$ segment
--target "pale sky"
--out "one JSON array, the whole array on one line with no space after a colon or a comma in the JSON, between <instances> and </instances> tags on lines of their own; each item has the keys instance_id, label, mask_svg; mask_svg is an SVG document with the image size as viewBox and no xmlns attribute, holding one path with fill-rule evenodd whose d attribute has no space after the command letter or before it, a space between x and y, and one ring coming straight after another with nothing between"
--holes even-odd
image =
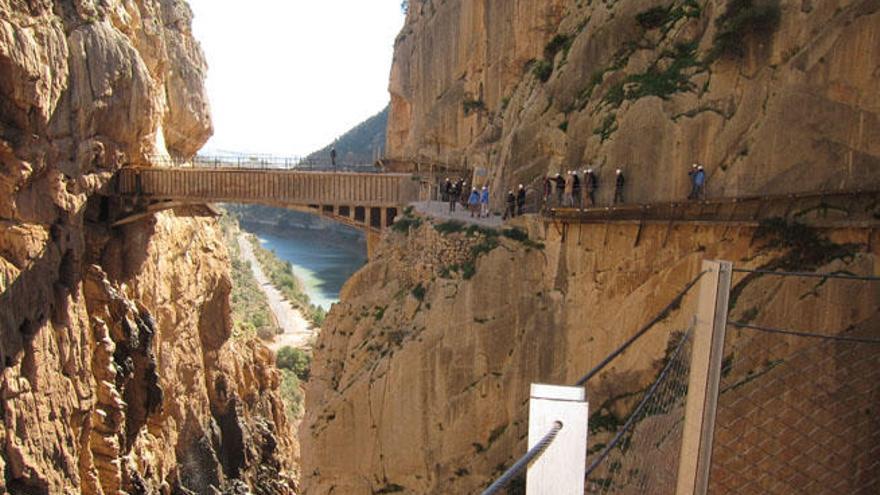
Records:
<instances>
[{"instance_id":1,"label":"pale sky","mask_svg":"<svg viewBox=\"0 0 880 495\"><path fill-rule=\"evenodd\" d=\"M194 14L193 30L205 53L209 64L207 84L215 131L213 138L203 147L203 153L220 150L300 156L321 148L352 127L383 109L389 100L388 87L394 40L404 23L399 0L250 0L246 2L227 0L188 0Z\"/></svg>"}]
</instances>

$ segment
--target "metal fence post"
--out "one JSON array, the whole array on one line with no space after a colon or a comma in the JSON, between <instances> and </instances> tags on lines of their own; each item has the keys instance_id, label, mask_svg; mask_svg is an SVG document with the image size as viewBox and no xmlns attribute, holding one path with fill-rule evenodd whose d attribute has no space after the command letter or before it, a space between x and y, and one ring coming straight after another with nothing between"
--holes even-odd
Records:
<instances>
[{"instance_id":1,"label":"metal fence post","mask_svg":"<svg viewBox=\"0 0 880 495\"><path fill-rule=\"evenodd\" d=\"M703 495L707 493L717 404L723 357L732 266L728 261L704 261L702 268L705 273L700 284L691 362L684 428L680 456L676 495Z\"/></svg>"},{"instance_id":2,"label":"metal fence post","mask_svg":"<svg viewBox=\"0 0 880 495\"><path fill-rule=\"evenodd\" d=\"M584 387L572 387L532 384L529 417L529 450L536 445L553 427L556 421L562 422L562 428L555 439L541 456L532 463L527 474L527 495L582 495L584 491L584 475L586 459L588 408Z\"/></svg>"}]
</instances>

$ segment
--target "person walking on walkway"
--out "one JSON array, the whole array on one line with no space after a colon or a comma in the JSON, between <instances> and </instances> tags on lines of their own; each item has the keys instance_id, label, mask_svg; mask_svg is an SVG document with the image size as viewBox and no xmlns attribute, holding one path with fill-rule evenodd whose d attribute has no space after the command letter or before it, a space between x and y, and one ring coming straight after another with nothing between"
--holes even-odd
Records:
<instances>
[{"instance_id":1,"label":"person walking on walkway","mask_svg":"<svg viewBox=\"0 0 880 495\"><path fill-rule=\"evenodd\" d=\"M563 179L560 173L557 173L554 178L555 190L555 206L561 206L562 204L563 193L565 185L565 179Z\"/></svg>"},{"instance_id":2,"label":"person walking on walkway","mask_svg":"<svg viewBox=\"0 0 880 495\"><path fill-rule=\"evenodd\" d=\"M459 189L461 186L460 180L451 184L450 187L448 196L449 212L453 214L456 210L456 205L458 201L459 195Z\"/></svg>"},{"instance_id":3,"label":"person walking on walkway","mask_svg":"<svg viewBox=\"0 0 880 495\"><path fill-rule=\"evenodd\" d=\"M625 183L625 177L621 169L617 169L616 174L615 191L613 203L615 204L624 203L624 194L623 194Z\"/></svg>"},{"instance_id":4,"label":"person walking on walkway","mask_svg":"<svg viewBox=\"0 0 880 495\"><path fill-rule=\"evenodd\" d=\"M597 177L592 168L590 168L584 171L584 183L583 187L586 198L585 202L588 206L592 207L596 205L595 196L598 185Z\"/></svg>"},{"instance_id":5,"label":"person walking on walkway","mask_svg":"<svg viewBox=\"0 0 880 495\"><path fill-rule=\"evenodd\" d=\"M564 194L563 207L571 207L573 204L574 174L572 171L568 171L564 183Z\"/></svg>"},{"instance_id":6,"label":"person walking on walkway","mask_svg":"<svg viewBox=\"0 0 880 495\"><path fill-rule=\"evenodd\" d=\"M523 215L526 199L526 190L523 185L524 184L519 184L516 197L516 215Z\"/></svg>"},{"instance_id":7,"label":"person walking on walkway","mask_svg":"<svg viewBox=\"0 0 880 495\"><path fill-rule=\"evenodd\" d=\"M513 190L509 190L506 197L506 207L504 215L502 220L506 220L510 218L514 218L516 215L516 206L517 198Z\"/></svg>"},{"instance_id":8,"label":"person walking on walkway","mask_svg":"<svg viewBox=\"0 0 880 495\"><path fill-rule=\"evenodd\" d=\"M330 154L331 164L335 172L336 166L336 161L337 153L335 149L335 147L331 147Z\"/></svg>"},{"instance_id":9,"label":"person walking on walkway","mask_svg":"<svg viewBox=\"0 0 880 495\"><path fill-rule=\"evenodd\" d=\"M487 186L483 186L481 191L480 198L480 217L489 218L489 190Z\"/></svg>"},{"instance_id":10,"label":"person walking on walkway","mask_svg":"<svg viewBox=\"0 0 880 495\"><path fill-rule=\"evenodd\" d=\"M441 187L442 200L445 202L448 202L450 193L451 192L452 184L449 178L447 177Z\"/></svg>"},{"instance_id":11,"label":"person walking on walkway","mask_svg":"<svg viewBox=\"0 0 880 495\"><path fill-rule=\"evenodd\" d=\"M581 191L582 187L582 183L578 174L577 170L572 171L573 182L572 195L573 201L572 206L577 207L578 209L582 208L582 195Z\"/></svg>"},{"instance_id":12,"label":"person walking on walkway","mask_svg":"<svg viewBox=\"0 0 880 495\"><path fill-rule=\"evenodd\" d=\"M553 189L553 181L549 175L545 175L543 183L543 197L542 208L546 208L549 207Z\"/></svg>"},{"instance_id":13,"label":"person walking on walkway","mask_svg":"<svg viewBox=\"0 0 880 495\"><path fill-rule=\"evenodd\" d=\"M694 176L694 186L695 190L694 199L705 199L705 190L706 174L703 166L698 166L697 170Z\"/></svg>"},{"instance_id":14,"label":"person walking on walkway","mask_svg":"<svg viewBox=\"0 0 880 495\"><path fill-rule=\"evenodd\" d=\"M470 211L470 217L474 217L478 212L479 205L480 199L480 194L474 186L471 191L468 201L468 207Z\"/></svg>"},{"instance_id":15,"label":"person walking on walkway","mask_svg":"<svg viewBox=\"0 0 880 495\"><path fill-rule=\"evenodd\" d=\"M698 170L698 164L694 163L688 173L689 179L691 183L691 190L688 196L688 199L697 199L698 189L696 181L696 177Z\"/></svg>"}]
</instances>

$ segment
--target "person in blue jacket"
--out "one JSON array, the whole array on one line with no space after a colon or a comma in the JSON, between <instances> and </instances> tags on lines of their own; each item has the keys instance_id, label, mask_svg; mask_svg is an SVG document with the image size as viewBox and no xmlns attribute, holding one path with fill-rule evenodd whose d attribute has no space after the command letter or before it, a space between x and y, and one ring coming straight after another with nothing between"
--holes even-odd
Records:
<instances>
[{"instance_id":1,"label":"person in blue jacket","mask_svg":"<svg viewBox=\"0 0 880 495\"><path fill-rule=\"evenodd\" d=\"M470 212L470 216L473 217L478 213L479 204L480 200L480 194L478 190L474 187L472 190L468 200L468 205Z\"/></svg>"},{"instance_id":2,"label":"person in blue jacket","mask_svg":"<svg viewBox=\"0 0 880 495\"><path fill-rule=\"evenodd\" d=\"M489 190L487 186L483 186L481 191L480 200L480 217L488 218L489 214Z\"/></svg>"},{"instance_id":3,"label":"person in blue jacket","mask_svg":"<svg viewBox=\"0 0 880 495\"><path fill-rule=\"evenodd\" d=\"M694 175L693 182L694 180L695 195L694 199L705 199L705 190L706 174L703 166L698 166L696 173Z\"/></svg>"}]
</instances>

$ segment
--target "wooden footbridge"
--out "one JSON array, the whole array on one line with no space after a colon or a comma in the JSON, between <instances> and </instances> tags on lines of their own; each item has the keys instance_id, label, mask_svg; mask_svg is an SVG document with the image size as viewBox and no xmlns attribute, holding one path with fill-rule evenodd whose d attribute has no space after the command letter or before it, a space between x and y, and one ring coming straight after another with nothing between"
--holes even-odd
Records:
<instances>
[{"instance_id":1,"label":"wooden footbridge","mask_svg":"<svg viewBox=\"0 0 880 495\"><path fill-rule=\"evenodd\" d=\"M137 199L149 205L142 211L119 221L116 226L132 222L159 209L190 205L217 203L235 203L256 204L300 210L328 216L338 221L370 231L378 231L390 226L403 207L419 199L420 179L408 173L371 173L240 168L124 167L118 174L115 186L117 195Z\"/></svg>"}]
</instances>

